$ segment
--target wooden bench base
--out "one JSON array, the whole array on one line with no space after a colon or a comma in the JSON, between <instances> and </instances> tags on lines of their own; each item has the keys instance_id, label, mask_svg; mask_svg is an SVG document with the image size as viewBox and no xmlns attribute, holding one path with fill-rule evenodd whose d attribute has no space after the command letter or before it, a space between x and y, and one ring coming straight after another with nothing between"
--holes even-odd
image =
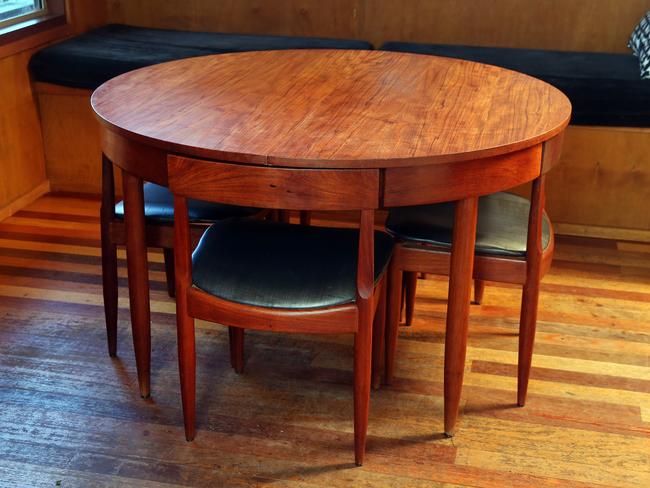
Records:
<instances>
[{"instance_id":1,"label":"wooden bench base","mask_svg":"<svg viewBox=\"0 0 650 488\"><path fill-rule=\"evenodd\" d=\"M576 235L650 242L650 213L648 209L650 202L650 129L638 128L570 126L565 133L561 162L547 176L547 210L558 234ZM517 193L528 196L531 191L518 189Z\"/></svg>"},{"instance_id":2,"label":"wooden bench base","mask_svg":"<svg viewBox=\"0 0 650 488\"><path fill-rule=\"evenodd\" d=\"M41 121L46 164L46 173L53 191L64 191L101 194L101 151L99 125L90 106L90 90L70 88L44 83L34 83L34 90L38 103ZM121 191L121 175L116 171L116 188Z\"/></svg>"}]
</instances>

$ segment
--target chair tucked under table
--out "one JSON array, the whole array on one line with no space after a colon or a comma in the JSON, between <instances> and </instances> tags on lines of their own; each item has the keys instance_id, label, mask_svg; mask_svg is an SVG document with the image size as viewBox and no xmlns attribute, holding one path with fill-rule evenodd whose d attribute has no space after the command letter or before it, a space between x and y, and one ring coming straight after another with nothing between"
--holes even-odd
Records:
<instances>
[{"instance_id":1,"label":"chair tucked under table","mask_svg":"<svg viewBox=\"0 0 650 488\"><path fill-rule=\"evenodd\" d=\"M113 168L111 161L104 156L102 163L102 200L100 216L101 228L103 294L109 356L116 356L117 350L118 275L117 270L117 246L126 244L123 202L115 203L115 194ZM145 218L147 227L146 238L148 247L163 248L168 294L174 297L173 226L174 218L173 197L167 188L151 183L145 183L142 190L145 207ZM196 243L209 224L226 218L251 216L259 213L259 209L196 201L189 201L190 221L192 225L193 239Z\"/></svg>"},{"instance_id":2,"label":"chair tucked under table","mask_svg":"<svg viewBox=\"0 0 650 488\"><path fill-rule=\"evenodd\" d=\"M473 276L475 280L475 302L481 303L484 281L494 281L523 285L519 335L518 379L517 404L523 406L526 400L536 325L540 280L550 267L554 246L552 226L544 210L545 192L545 175L533 181L531 202L522 197L504 192L484 196L479 199ZM397 240L389 276L388 316L386 326L386 348L385 383L391 384L394 378L396 349L401 302L406 300L407 322L415 300L416 272L449 275L450 252L454 235L454 202L429 205L393 208L389 213L385 227ZM372 382L379 385L378 369ZM403 292L403 274L409 282Z\"/></svg>"},{"instance_id":3,"label":"chair tucked under table","mask_svg":"<svg viewBox=\"0 0 650 488\"><path fill-rule=\"evenodd\" d=\"M374 210L377 206L379 171L375 169L359 170L319 170L245 166L173 156L168 156L168 173L170 189L175 199L175 252L179 362L186 439L191 440L195 437L195 378L196 361L194 319L199 318L230 327L231 361L236 370L243 370L243 329L310 334L354 334L354 417L355 461L360 466L364 459L371 377L373 322L377 330L383 331L385 296L385 274L393 248L393 239L385 233L374 230ZM202 237L195 251L191 253L188 212L188 197L237 205L294 210L360 210L360 229L319 227L278 222L233 219L213 224Z\"/></svg>"}]
</instances>

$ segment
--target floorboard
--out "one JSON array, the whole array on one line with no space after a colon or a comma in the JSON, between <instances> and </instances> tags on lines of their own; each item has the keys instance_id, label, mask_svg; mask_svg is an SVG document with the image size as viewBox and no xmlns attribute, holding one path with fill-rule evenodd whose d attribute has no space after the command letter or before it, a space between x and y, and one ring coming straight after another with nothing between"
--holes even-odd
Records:
<instances>
[{"instance_id":1,"label":"floorboard","mask_svg":"<svg viewBox=\"0 0 650 488\"><path fill-rule=\"evenodd\" d=\"M538 332L527 407L516 408L517 331L521 290L515 286L488 282L483 305L471 308L465 384L458 430L453 440L442 436L442 380L447 280L433 275L419 281L413 327L400 329L395 385L372 393L366 465L354 468L352 444L352 337L284 335L256 332L247 333L246 373L237 376L229 366L227 331L217 324L197 323L197 437L191 444L184 440L179 393L173 301L166 294L162 254L157 249L149 251L152 307L152 399L139 398L130 332L124 250L119 250L119 358L107 356L102 304L98 214L99 202L95 197L48 194L0 224L0 487L107 487L252 486L297 487L537 487L650 486L650 245L561 236L557 240L555 264L541 286Z\"/></svg>"}]
</instances>

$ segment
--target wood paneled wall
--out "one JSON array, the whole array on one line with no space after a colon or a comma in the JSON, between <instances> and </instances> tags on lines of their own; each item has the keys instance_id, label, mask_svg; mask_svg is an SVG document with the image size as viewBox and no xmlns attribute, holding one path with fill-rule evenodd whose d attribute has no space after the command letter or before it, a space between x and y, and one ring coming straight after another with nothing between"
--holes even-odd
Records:
<instances>
[{"instance_id":1,"label":"wood paneled wall","mask_svg":"<svg viewBox=\"0 0 650 488\"><path fill-rule=\"evenodd\" d=\"M556 231L566 234L613 237L621 239L650 241L650 214L649 210L650 194L650 129L636 128L618 128L569 126L565 137L561 163L550 173L547 186L549 214L557 217ZM612 232L611 228L617 228L618 232Z\"/></svg>"},{"instance_id":2,"label":"wood paneled wall","mask_svg":"<svg viewBox=\"0 0 650 488\"><path fill-rule=\"evenodd\" d=\"M0 58L0 136L0 214L10 211L13 203L41 188L47 188L45 156L42 140L42 134L36 102L32 90L28 69L28 62L35 49L30 49ZM67 5L70 21L75 33L106 23L106 0L68 0ZM72 146L72 141L65 142Z\"/></svg>"},{"instance_id":3,"label":"wood paneled wall","mask_svg":"<svg viewBox=\"0 0 650 488\"><path fill-rule=\"evenodd\" d=\"M45 167L39 119L31 89L27 66L31 52L27 51L0 60L0 131L0 210L34 189L45 181Z\"/></svg>"},{"instance_id":4,"label":"wood paneled wall","mask_svg":"<svg viewBox=\"0 0 650 488\"><path fill-rule=\"evenodd\" d=\"M578 126L569 126L566 131L560 163L547 176L546 209L554 225L555 231L560 234L609 238L650 242L650 214L647 209L650 198L650 129L640 128L621 128ZM530 197L530 185L525 185L512 191L526 197Z\"/></svg>"},{"instance_id":5,"label":"wood paneled wall","mask_svg":"<svg viewBox=\"0 0 650 488\"><path fill-rule=\"evenodd\" d=\"M93 113L90 103L90 91L80 90L71 94L63 90L59 92L54 91L45 93L39 90L37 95L40 112L45 153L47 176L53 191L66 191L88 193L99 193L101 189L101 158L100 127Z\"/></svg>"},{"instance_id":6,"label":"wood paneled wall","mask_svg":"<svg viewBox=\"0 0 650 488\"><path fill-rule=\"evenodd\" d=\"M168 0L161 2L146 0L108 0L109 21L154 27L210 31L357 38L371 41L377 46L389 40L583 51L625 52L630 33L643 14L650 9L650 0Z\"/></svg>"},{"instance_id":7,"label":"wood paneled wall","mask_svg":"<svg viewBox=\"0 0 650 488\"><path fill-rule=\"evenodd\" d=\"M149 0L108 0L109 10L109 21L143 26L192 30L284 35L295 35L346 38L359 37L360 15L359 0L169 0L162 2L156 2L155 9Z\"/></svg>"},{"instance_id":8,"label":"wood paneled wall","mask_svg":"<svg viewBox=\"0 0 650 488\"><path fill-rule=\"evenodd\" d=\"M627 43L631 32L642 16L650 7L650 1L644 0L405 0L401 1L385 0L365 0L363 32L368 39L376 43L388 40L509 47L534 48L553 50L619 52L628 52Z\"/></svg>"},{"instance_id":9,"label":"wood paneled wall","mask_svg":"<svg viewBox=\"0 0 650 488\"><path fill-rule=\"evenodd\" d=\"M76 33L81 33L106 23L108 18L108 4L107 0L66 0L66 6L68 14L68 20L72 25Z\"/></svg>"}]
</instances>

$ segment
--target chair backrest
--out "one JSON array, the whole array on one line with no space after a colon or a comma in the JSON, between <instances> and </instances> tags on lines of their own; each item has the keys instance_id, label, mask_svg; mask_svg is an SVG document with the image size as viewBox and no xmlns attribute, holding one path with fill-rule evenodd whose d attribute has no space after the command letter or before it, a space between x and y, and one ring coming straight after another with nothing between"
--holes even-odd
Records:
<instances>
[{"instance_id":1,"label":"chair backrest","mask_svg":"<svg viewBox=\"0 0 650 488\"><path fill-rule=\"evenodd\" d=\"M540 260L544 250L542 244L543 224L545 204L546 199L545 194L545 183L546 175L542 174L532 182L529 217L528 221L526 254L529 271L536 266ZM551 234L551 245L553 241L553 232L552 228L548 230Z\"/></svg>"},{"instance_id":2,"label":"chair backrest","mask_svg":"<svg viewBox=\"0 0 650 488\"><path fill-rule=\"evenodd\" d=\"M234 205L291 210L351 210L376 209L379 205L379 169L303 169L253 166L201 160L171 155L168 159L169 187L172 193L183 197Z\"/></svg>"}]
</instances>

